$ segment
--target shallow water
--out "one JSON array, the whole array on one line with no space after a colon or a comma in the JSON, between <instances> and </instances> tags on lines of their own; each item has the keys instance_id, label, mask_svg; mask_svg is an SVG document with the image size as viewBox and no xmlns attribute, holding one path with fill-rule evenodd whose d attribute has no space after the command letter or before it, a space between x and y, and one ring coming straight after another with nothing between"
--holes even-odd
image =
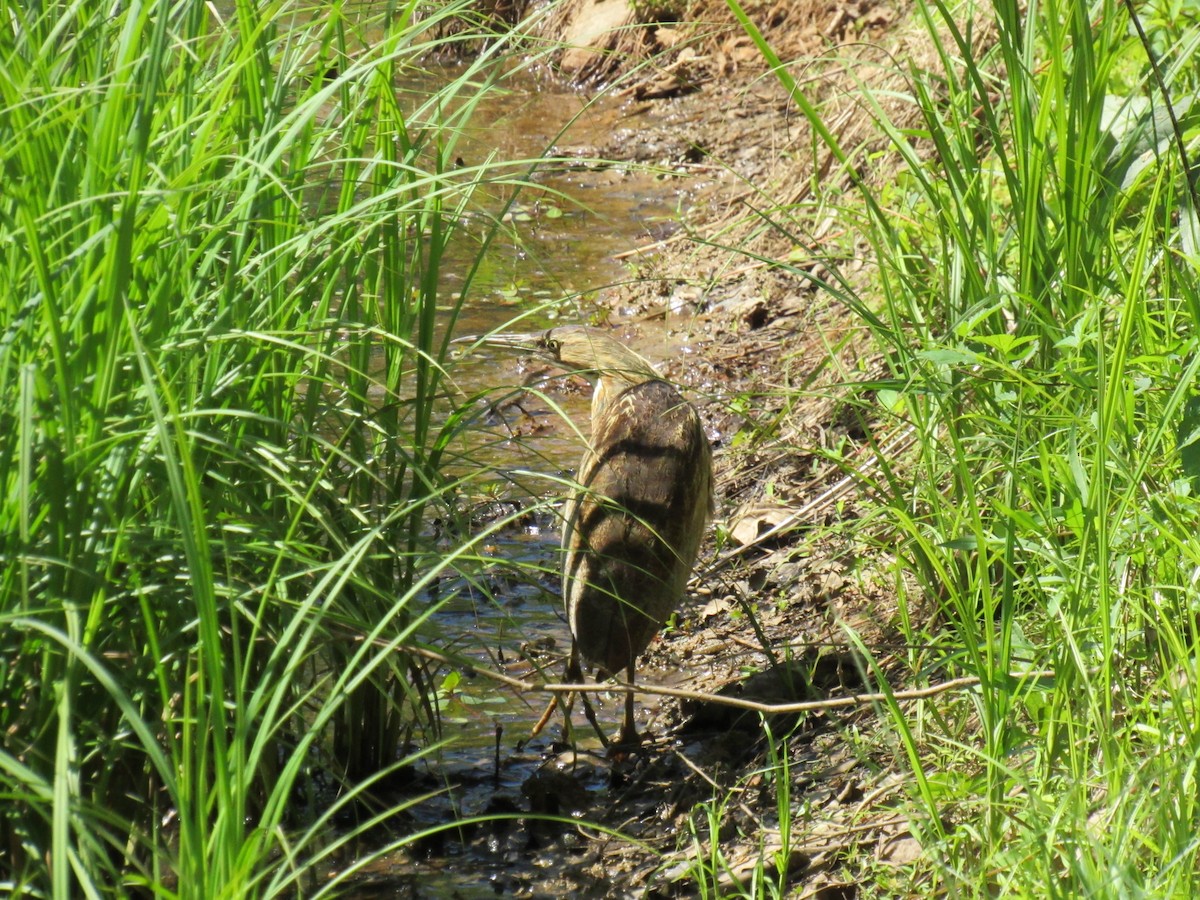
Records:
<instances>
[{"instance_id":1,"label":"shallow water","mask_svg":"<svg viewBox=\"0 0 1200 900\"><path fill-rule=\"evenodd\" d=\"M553 201L564 214L550 218L538 214L538 198L520 197L521 209L532 213L513 222L518 240L501 239L492 247L486 277L473 285L455 333L483 333L501 327L522 311L537 309L518 328L530 332L558 321L588 321L588 293L630 276L614 254L661 238L669 228L678 201L676 185L647 173L634 174L611 171L564 172L538 179L543 186L587 204L584 210L557 199ZM431 827L471 815L527 811L530 804L522 789L532 774L545 770L560 718L531 742L528 733L547 702L544 694L524 698L483 678L444 669L438 675L459 681L442 699L443 736L453 742L428 769L423 789L444 785L445 795L413 811L417 825ZM549 677L557 679L570 641L558 594L559 532L553 505L546 501L525 520L489 539L489 554L539 567L543 574L535 580L489 584L498 604L471 591L463 581L445 588L454 595L437 616L437 624L454 648L488 667L526 678L532 671L517 659L526 643L552 645L545 659ZM451 835L430 854L399 853L374 862L355 896L490 897L502 893L506 870L531 864L523 848L532 826L513 824L459 838ZM528 81L519 92L483 105L465 148L498 149L511 159L541 155L557 137L559 145L596 146L605 143L626 112L613 103L591 103L573 91ZM500 494L517 502L562 493L549 479L572 475L583 449L578 434L541 400L532 396L492 421L491 438L469 448L472 458L494 467L498 484L518 484ZM500 385L518 386L529 374L517 360L490 351L465 355L451 374L464 394ZM553 399L586 433L590 390L554 391ZM620 718L620 701L599 698L601 722L615 730ZM577 712L575 725L581 751L600 746ZM604 790L599 768L580 782L589 791ZM504 440L506 426L527 433L520 439ZM574 117L570 130L559 138L559 128Z\"/></svg>"},{"instance_id":2,"label":"shallow water","mask_svg":"<svg viewBox=\"0 0 1200 900\"><path fill-rule=\"evenodd\" d=\"M579 210L558 199L562 217L518 221L519 242L498 241L492 252L522 289L515 299L508 284L498 281L474 284L456 333L483 333L504 326L519 310L542 308L517 327L531 332L559 321L587 321L593 310L586 295L632 275L613 255L660 238L671 226L678 200L676 183L645 173L604 170L561 173L539 178L540 185L587 205ZM542 571L536 582L496 585L503 609L465 591L445 607L438 620L448 635L469 635L462 648L493 669L513 663L524 643L550 645L550 657L564 656L570 643L558 593L559 525L554 505L564 489L554 480L572 477L583 450L579 434L543 399L527 395L519 408L504 409L486 441L471 448L471 457L493 467L499 482L517 485L501 494L519 501L535 496L546 499L527 520L497 535L488 548L495 556L531 564ZM613 102L592 102L570 89L526 81L523 95L512 95L479 110L479 134L517 159L539 155L558 137L558 146L602 146L627 112ZM448 762L472 766L483 751L490 766L497 725L503 730L502 757L512 753L541 713L547 698L537 694L525 700L477 678L447 710L447 735L457 738ZM451 374L465 394L499 385L516 386L542 369L524 370L520 361L491 350L465 355ZM551 397L586 435L591 388L580 381L567 387L558 379L544 384ZM502 778L524 779L531 769L518 765L518 771L502 773ZM616 701L601 716L616 728ZM548 300L578 293L584 295L553 307ZM530 668L516 664L509 673L525 677ZM516 428L523 436L506 441L506 428ZM556 661L547 675L558 679L561 664ZM537 203L522 195L522 207L533 208ZM565 122L572 122L565 135L558 135Z\"/></svg>"},{"instance_id":3,"label":"shallow water","mask_svg":"<svg viewBox=\"0 0 1200 900\"><path fill-rule=\"evenodd\" d=\"M508 216L512 233L498 237L469 292L454 333L461 335L491 332L526 314L515 330L536 331L559 322L588 321L595 311L592 293L633 276L613 255L659 239L672 228L679 198L677 181L653 173L612 167L538 174L537 183L545 192L527 191L518 197L518 216ZM555 513L545 502L526 520L488 540L491 555L531 564L544 572L537 582L497 585L503 609L465 590L445 606L437 621L448 636L467 635L458 648L478 656L481 664L493 667L513 660L524 642L553 643L561 655L570 643L558 598L559 534ZM607 144L614 129L627 127L629 111L611 100L594 101L573 90L529 78L505 80L506 91L482 102L460 147L466 160L494 153L505 159L529 159ZM526 503L533 497L551 498L564 492L554 479L571 478L582 453L582 441L572 426L539 397L524 396L518 407L509 406L488 418L490 426L465 448L472 461L494 468L498 496ZM518 699L479 703L473 709L458 708L452 718L462 748L491 749L496 722L511 736L535 722L545 698L533 697L534 710ZM491 350L462 354L450 374L465 397L492 388L516 388L543 370L525 370L522 360ZM553 399L586 435L591 389L580 382L565 390L561 378L543 385ZM471 261L450 259L447 290L454 290L457 276ZM509 696L505 690L478 683L462 686L475 694ZM507 428L521 432L519 439L508 439ZM454 78L457 70L447 69L441 77Z\"/></svg>"},{"instance_id":4,"label":"shallow water","mask_svg":"<svg viewBox=\"0 0 1200 900\"><path fill-rule=\"evenodd\" d=\"M673 228L681 190L677 181L649 171L583 165L536 175L537 188L524 190L504 217L505 224L475 274L454 331L458 335L487 333L521 317L518 331L535 331L558 322L588 322L595 311L594 293L632 275L613 255L666 237ZM540 577L506 581L505 568L480 574L495 602L459 578L448 578L429 599L445 602L434 623L448 648L478 661L479 666L527 677L531 669L518 661L523 645L544 645L549 677L557 678L570 641L558 594L559 536L553 497L563 492L552 479L571 477L583 449L579 435L540 399L527 398L520 409L506 408L465 448L473 463L492 467L499 499L533 507L529 515L488 540L486 554L540 569ZM539 738L528 742L529 731L547 701L543 694L524 699L495 683L447 667L440 670L442 737L451 742L420 775L419 792L442 789L439 798L416 806L401 833L442 825L466 816L529 810L521 788L548 757L558 720ZM502 90L484 99L454 149L463 166L481 165L490 160L529 160L558 155L592 156L616 131L635 128L641 120L613 100L593 101L577 91L526 76L508 76ZM459 841L451 836L429 852L395 854L370 865L350 896L488 897L497 895L497 876L521 854L512 848L528 838L524 831L503 828ZM519 387L529 374L518 360L491 353L470 353L457 360L450 376L463 397L502 386ZM462 69L448 67L410 76L396 90L405 112L415 112L433 94L462 74ZM449 299L462 291L477 243L457 240L444 264L443 289ZM554 391L554 402L586 432L590 393ZM620 713L617 699L601 701L600 720L615 729ZM581 749L598 748L598 742L576 722ZM503 199L496 194L479 213L501 213ZM482 237L483 215L462 226ZM651 335L643 347L651 359L660 358ZM602 790L598 777L582 780L586 790ZM505 439L510 426L526 433L520 440ZM487 524L489 511L481 501L479 524ZM215 6L230 16L234 4L222 1Z\"/></svg>"}]
</instances>

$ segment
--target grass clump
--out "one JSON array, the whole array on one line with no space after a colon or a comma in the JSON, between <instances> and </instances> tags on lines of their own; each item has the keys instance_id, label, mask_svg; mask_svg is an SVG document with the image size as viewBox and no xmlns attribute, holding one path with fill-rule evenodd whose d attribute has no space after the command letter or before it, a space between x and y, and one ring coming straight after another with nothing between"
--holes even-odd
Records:
<instances>
[{"instance_id":1,"label":"grass clump","mask_svg":"<svg viewBox=\"0 0 1200 900\"><path fill-rule=\"evenodd\" d=\"M123 896L135 888L209 898L311 892L317 862L328 868L342 842L330 822L353 811L364 829L397 811L369 800L374 789L409 766L404 737L428 723L427 686L403 646L418 639L435 604L424 587L473 553L471 543L436 554L423 538L424 513L448 489L439 464L455 420L439 417L444 355L458 306L438 295L444 255L481 184L511 177L485 166L453 168L458 130L499 74L497 40L421 104L400 105L396 85L443 42L440 28L465 6L396 2L351 15L347 3L85 3L5 4L0 32L0 303L4 306L0 354L0 518L0 885L33 896Z\"/></svg>"},{"instance_id":2,"label":"grass clump","mask_svg":"<svg viewBox=\"0 0 1200 900\"><path fill-rule=\"evenodd\" d=\"M728 0L836 163L831 182L850 186L852 200L824 194L873 249L877 276L869 287L837 278L837 259L822 260L833 275L825 285L867 324L887 373L864 387L863 400L890 429L910 429L917 439L909 458L885 460L868 485L877 501L871 517L893 566L909 671L921 679L978 675L979 687L960 698L890 704L894 740L910 771L913 828L927 854L915 868L920 878L959 896L1191 896L1197 891L1197 617L1196 380L1198 363L1197 198L1185 163L1196 158L1197 41L1180 36L1175 18L1146 14L1135 23L1126 4L1049 3L1028 10L1006 2L916 5L935 52L930 65L907 67L901 92L863 89L862 101L900 166L876 181L877 147L844 147L735 0ZM772 218L790 234L797 211L777 208Z\"/></svg>"}]
</instances>

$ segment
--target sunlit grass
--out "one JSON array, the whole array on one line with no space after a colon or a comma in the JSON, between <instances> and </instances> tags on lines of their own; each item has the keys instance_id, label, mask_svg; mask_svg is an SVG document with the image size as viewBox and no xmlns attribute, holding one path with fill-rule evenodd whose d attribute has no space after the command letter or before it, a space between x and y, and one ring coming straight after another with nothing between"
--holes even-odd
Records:
<instances>
[{"instance_id":1,"label":"sunlit grass","mask_svg":"<svg viewBox=\"0 0 1200 900\"><path fill-rule=\"evenodd\" d=\"M521 169L455 165L460 129L497 75L498 41L425 103L409 109L395 91L405 72L444 41L439 26L462 5L387 4L365 22L337 3L309 7L282 1L218 15L210 4L4 4L0 46L0 305L0 486L0 888L34 896L123 896L133 889L200 897L314 894L357 836L402 810L375 792L421 755L400 749L427 723L431 683L406 648L425 639L436 606L428 589L448 568L469 582L487 532L437 552L425 541L427 512L460 488L445 473L453 434L470 416L446 409L444 362L457 308L441 287L446 253L480 188L518 183ZM1196 509L1194 452L1197 351L1196 219L1172 130L1124 6L1049 3L1032 13L1000 1L990 6L919 5L940 58L907 74L902 122L892 96L862 95L902 167L877 183L860 148L844 147L794 82L783 80L858 196L828 200L873 249L878 278L868 289L833 272L824 287L865 321L890 370L859 398L890 426L914 430L917 449L873 475L877 505L860 531L891 556L914 677L980 676L980 688L961 697L886 706L912 787L907 811L927 855L913 869L922 887L957 894L1191 896L1197 889ZM1167 16L1145 18L1194 158L1197 39ZM749 896L786 894L791 800L784 747L772 764L782 850L750 872ZM692 814L696 887L717 896L729 865L718 845L724 797ZM994 42L952 25L979 19L995 29ZM362 824L350 835L331 824L343 813ZM786 231L790 209L770 213Z\"/></svg>"},{"instance_id":2,"label":"sunlit grass","mask_svg":"<svg viewBox=\"0 0 1200 900\"><path fill-rule=\"evenodd\" d=\"M934 890L969 896L1192 896L1197 886L1196 589L1198 511L1188 446L1195 441L1198 289L1195 275L1197 210L1180 159L1195 155L1196 40L1169 17L1143 16L1182 126L1177 137L1143 45L1122 4L1051 3L1026 10L1013 4L917 4L936 53L930 66L907 68L901 91L874 92L864 78L861 101L893 152L869 157L862 148L843 146L737 4L730 0L853 192L833 201L872 248L877 271L870 284L839 279L837 257L822 261L833 274L823 286L868 326L889 374L864 386L862 402L887 432L911 428L917 439L912 456L887 461L870 480L875 504L862 533L882 535L876 551L892 558L913 677L980 676L980 687L963 697L887 707L911 777L911 823L927 854L915 871ZM802 211L779 208L772 218L788 234L802 228ZM1053 679L1021 676L1051 670Z\"/></svg>"},{"instance_id":3,"label":"sunlit grass","mask_svg":"<svg viewBox=\"0 0 1200 900\"><path fill-rule=\"evenodd\" d=\"M442 571L476 567L483 532L448 550L428 546L425 513L455 487L442 474L442 455L463 418L448 415L443 364L461 296L442 295L443 256L481 189L510 194L530 165L455 167L455 146L477 102L506 70L496 64L505 43L495 38L420 105L402 107L396 87L405 74L444 42L443 26L466 5L385 4L369 17L342 4L280 3L241 3L226 17L213 4L7 4L0 38L1 302L0 387L6 412L0 439L0 657L0 884L20 894L124 896L132 886L205 898L304 893L347 837L327 827L334 814L358 808L363 829L395 812L372 798L374 786L411 763L405 738L430 726L427 679L404 647L422 641L436 606L428 589Z\"/></svg>"}]
</instances>

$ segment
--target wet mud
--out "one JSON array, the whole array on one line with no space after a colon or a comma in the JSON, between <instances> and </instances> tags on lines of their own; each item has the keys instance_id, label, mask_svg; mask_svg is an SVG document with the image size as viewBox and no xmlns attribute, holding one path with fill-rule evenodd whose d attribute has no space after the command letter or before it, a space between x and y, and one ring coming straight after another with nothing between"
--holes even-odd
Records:
<instances>
[{"instance_id":1,"label":"wet mud","mask_svg":"<svg viewBox=\"0 0 1200 900\"><path fill-rule=\"evenodd\" d=\"M454 748L417 773L409 792L437 796L416 806L404 827L437 831L373 864L354 881L358 897L675 897L740 895L765 878L787 896L846 898L881 892L862 879L921 852L903 823L904 777L893 747L881 736L879 702L863 698L877 681L846 635L853 630L885 671L893 662L895 592L885 562L857 558L861 509L846 470L872 453L876 424L837 390L848 372L866 378L879 367L856 339L862 326L821 287L832 267L851 280L868 266L866 250L829 214L803 209L809 180L823 177L824 162L788 99L747 52L745 38L731 29L710 40L687 91L660 91L631 84L600 126L584 136L568 131L556 149L559 156L616 161L556 172L577 191L646 197L646 176L658 187L654 220L626 230L606 256L616 267L576 308L594 323L613 328L682 387L701 413L716 455L718 508L684 605L639 661L638 723L648 740L635 753L607 754L576 711L572 742L564 741L560 717L535 739L528 736L547 698L495 686L472 687L471 694L503 696L495 707L452 705L443 711ZM518 625L496 631L480 661L520 680L559 678L569 639L556 595L557 535L548 505L508 533L495 552L527 552L548 574L538 583L513 586ZM880 6L784 5L791 10L772 32L792 54L827 51L836 36L821 24L865 22L855 34L880 37L896 15ZM510 435L547 442L543 464L567 472L577 463L579 441L541 399L498 411ZM585 427L588 396L582 385L560 380L543 388ZM624 698L616 691L595 695L599 718L616 731ZM809 707L767 716L711 697ZM516 363L503 363L516 385L529 375ZM679 208L676 221L660 218L663 199ZM495 326L486 315L470 323L476 331ZM654 686L684 690L694 697L667 696ZM521 443L496 448L498 464ZM481 614L467 606L460 626Z\"/></svg>"}]
</instances>

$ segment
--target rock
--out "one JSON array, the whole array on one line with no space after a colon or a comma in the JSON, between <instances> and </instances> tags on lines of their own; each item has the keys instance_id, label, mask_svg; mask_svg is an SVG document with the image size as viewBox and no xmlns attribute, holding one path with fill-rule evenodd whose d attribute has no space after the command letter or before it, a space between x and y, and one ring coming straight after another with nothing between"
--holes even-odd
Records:
<instances>
[{"instance_id":1,"label":"rock","mask_svg":"<svg viewBox=\"0 0 1200 900\"><path fill-rule=\"evenodd\" d=\"M570 20L565 30L564 41L568 47L560 61L560 67L564 74L571 76L580 75L588 65L602 56L605 50L609 49L620 29L633 23L633 9L628 0L585 0Z\"/></svg>"}]
</instances>

